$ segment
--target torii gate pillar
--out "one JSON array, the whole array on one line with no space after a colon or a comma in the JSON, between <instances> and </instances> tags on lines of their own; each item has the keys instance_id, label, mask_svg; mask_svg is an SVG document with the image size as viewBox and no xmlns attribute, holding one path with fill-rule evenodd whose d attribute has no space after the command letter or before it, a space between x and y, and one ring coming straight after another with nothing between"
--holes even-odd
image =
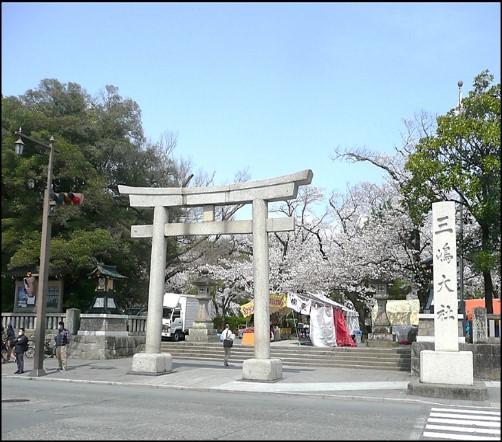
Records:
<instances>
[{"instance_id":1,"label":"torii gate pillar","mask_svg":"<svg viewBox=\"0 0 502 442\"><path fill-rule=\"evenodd\" d=\"M213 235L220 234L253 234L253 263L255 322L255 358L244 361L243 368L243 379L258 381L274 381L282 378L282 360L270 358L269 322L269 256L268 233L294 230L294 218L268 218L268 202L283 201L296 198L299 186L311 184L313 176L312 170L308 169L295 174L264 180L214 187L192 188L138 188L119 185L119 193L130 195L130 206L135 207L154 207L153 226L131 226L131 236L140 238L152 237L151 267L148 306L145 353L138 353L133 356L132 372L138 374L163 374L172 370L172 355L161 352L161 328L166 262L167 236ZM214 221L214 206L246 204L252 203L253 221ZM168 223L168 207L195 207L202 206L204 211L203 221L198 223Z\"/></svg>"},{"instance_id":2,"label":"torii gate pillar","mask_svg":"<svg viewBox=\"0 0 502 442\"><path fill-rule=\"evenodd\" d=\"M254 200L252 204L253 228L253 269L254 291L254 319L255 331L254 336L255 358L243 361L243 379L248 380L274 381L282 378L282 360L270 358L270 311L268 295L269 291L269 256L268 233L266 229L266 221L268 214L268 204L263 200ZM260 296L264 294L268 296Z\"/></svg>"}]
</instances>

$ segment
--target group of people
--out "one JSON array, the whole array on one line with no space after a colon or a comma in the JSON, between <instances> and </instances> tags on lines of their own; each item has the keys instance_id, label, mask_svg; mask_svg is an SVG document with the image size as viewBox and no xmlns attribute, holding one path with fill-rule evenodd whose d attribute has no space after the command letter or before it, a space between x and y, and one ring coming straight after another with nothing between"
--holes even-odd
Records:
<instances>
[{"instance_id":1,"label":"group of people","mask_svg":"<svg viewBox=\"0 0 502 442\"><path fill-rule=\"evenodd\" d=\"M28 349L29 340L25 333L25 329L21 327L18 331L18 335L16 338L14 330L11 324L9 324L6 331L2 324L2 364L10 362L10 360L14 352L17 370L14 374L20 374L24 373L24 354ZM56 354L58 361L58 371L65 371L67 368L67 344L69 343L70 337L68 330L64 326L64 322L60 320L57 335L55 336Z\"/></svg>"},{"instance_id":2,"label":"group of people","mask_svg":"<svg viewBox=\"0 0 502 442\"><path fill-rule=\"evenodd\" d=\"M14 330L11 324L9 324L6 332L2 324L2 364L10 362L10 360L14 352L17 369L16 374L20 374L24 373L24 354L28 349L28 338L25 334L24 328L20 328L18 331L18 335L16 338Z\"/></svg>"}]
</instances>

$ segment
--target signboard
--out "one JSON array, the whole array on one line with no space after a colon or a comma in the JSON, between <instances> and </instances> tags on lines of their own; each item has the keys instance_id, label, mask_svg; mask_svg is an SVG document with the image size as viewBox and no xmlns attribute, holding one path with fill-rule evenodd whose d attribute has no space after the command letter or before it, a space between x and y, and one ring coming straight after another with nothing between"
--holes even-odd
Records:
<instances>
[{"instance_id":1,"label":"signboard","mask_svg":"<svg viewBox=\"0 0 502 442\"><path fill-rule=\"evenodd\" d=\"M269 305L270 313L274 313L287 307L286 305L287 299L286 295L269 294ZM250 301L240 307L242 315L245 317L250 316L254 313L254 301Z\"/></svg>"},{"instance_id":2,"label":"signboard","mask_svg":"<svg viewBox=\"0 0 502 442\"><path fill-rule=\"evenodd\" d=\"M17 280L15 288L14 313L25 313L29 312L32 313L36 311L36 300L38 295L36 291L30 292L30 289L26 287L26 281L22 280ZM62 280L53 280L48 282L48 292L46 302L46 309L48 313L57 313L62 312L63 282Z\"/></svg>"}]
</instances>

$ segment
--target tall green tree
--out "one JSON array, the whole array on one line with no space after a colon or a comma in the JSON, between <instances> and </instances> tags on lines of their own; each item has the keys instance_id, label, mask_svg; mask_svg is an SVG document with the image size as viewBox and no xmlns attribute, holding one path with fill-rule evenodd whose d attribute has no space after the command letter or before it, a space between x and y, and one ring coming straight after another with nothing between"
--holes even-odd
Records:
<instances>
[{"instance_id":1,"label":"tall green tree","mask_svg":"<svg viewBox=\"0 0 502 442\"><path fill-rule=\"evenodd\" d=\"M80 192L85 196L81 206L64 206L53 208L51 214L52 232L50 270L65 276L64 306L88 309L94 293L94 281L86 278L98 261L117 266L118 272L129 277L118 285L118 297L122 305L141 301L146 303L151 249L149 240L138 241L131 238L130 225L151 223L151 213L130 208L128 198L118 194L118 185L158 187L178 185L177 165L170 156L173 146L147 143L144 138L139 107L133 100L122 98L114 86L106 86L103 92L93 98L76 83L63 84L54 79L45 79L38 87L18 97L2 97L2 274L11 269L26 266L37 268L39 264L43 197L46 184L48 155L35 144L25 140L25 154L18 159L14 153L15 131L21 127L23 133L47 144L51 135L55 137L54 145L57 150L53 167L53 191L58 192ZM2 305L12 305L13 281L2 277ZM176 253L176 244L173 240L169 248L171 254Z\"/></svg>"},{"instance_id":2,"label":"tall green tree","mask_svg":"<svg viewBox=\"0 0 502 442\"><path fill-rule=\"evenodd\" d=\"M453 109L445 115L437 117L437 128L435 134L427 135L421 138L416 146L416 151L409 155L405 168L411 173L411 177L402 188L411 216L419 222L430 211L432 203L438 201L454 201L460 205L473 217L477 224L477 234L471 237L469 241L462 245L467 259L471 261L475 270L483 275L486 306L489 313L493 312L492 300L495 294L491 272L500 272L500 165L501 107L500 83L493 85L494 77L486 70L474 78L472 90L457 109Z\"/></svg>"}]
</instances>

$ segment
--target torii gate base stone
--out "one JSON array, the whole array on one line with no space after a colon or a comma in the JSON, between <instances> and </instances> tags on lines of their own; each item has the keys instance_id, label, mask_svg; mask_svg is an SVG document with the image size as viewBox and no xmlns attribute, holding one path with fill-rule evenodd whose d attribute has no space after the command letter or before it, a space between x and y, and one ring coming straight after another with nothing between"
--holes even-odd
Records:
<instances>
[{"instance_id":1,"label":"torii gate base stone","mask_svg":"<svg viewBox=\"0 0 502 442\"><path fill-rule=\"evenodd\" d=\"M119 193L129 195L131 207L154 207L153 226L131 226L131 236L139 238L152 237L152 245L145 353L138 353L133 356L131 373L137 374L156 375L172 372L172 355L161 352L161 330L166 261L167 236L253 234L254 316L255 328L255 358L244 361L242 375L244 380L271 382L282 379L282 360L270 358L269 320L269 256L268 233L294 230L294 218L268 218L268 203L296 198L299 186L311 184L313 176L312 170L308 169L294 174L264 180L212 187L186 188L151 188L119 186ZM215 206L247 204L252 203L252 221L214 221ZM168 223L168 207L203 207L203 221L199 223Z\"/></svg>"}]
</instances>

